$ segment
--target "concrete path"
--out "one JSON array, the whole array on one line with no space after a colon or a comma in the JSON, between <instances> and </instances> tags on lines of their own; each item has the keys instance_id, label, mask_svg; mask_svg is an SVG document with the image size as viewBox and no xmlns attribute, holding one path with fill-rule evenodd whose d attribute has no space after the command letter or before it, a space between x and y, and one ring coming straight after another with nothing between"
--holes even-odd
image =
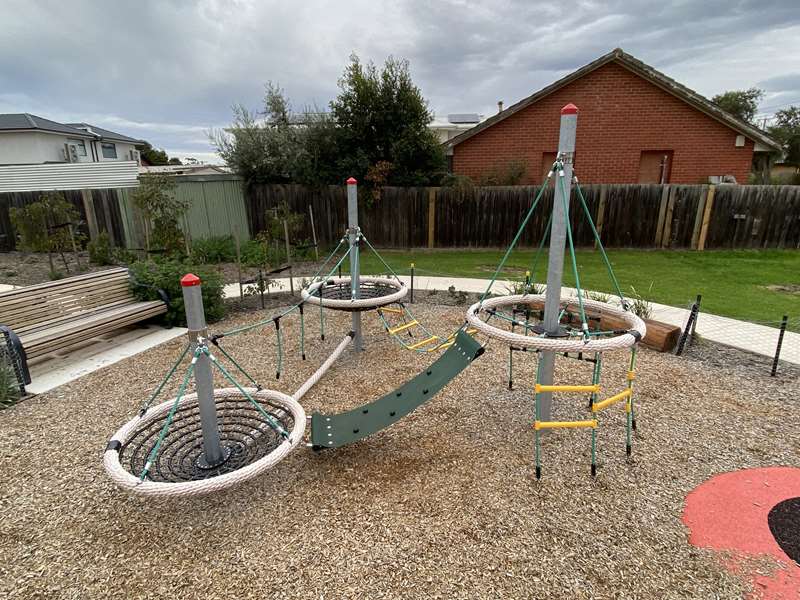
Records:
<instances>
[{"instance_id":1,"label":"concrete path","mask_svg":"<svg viewBox=\"0 0 800 600\"><path fill-rule=\"evenodd\" d=\"M770 358L774 356L778 335L777 322L770 326L747 322L702 312L701 308L696 329L697 333L705 339L762 355ZM483 293L489 283L488 279L468 278L454 278L417 276L414 280L415 291L446 291L452 286L458 291L477 293ZM689 316L690 310L651 302L653 319L684 328ZM800 366L800 333L786 332L784 338L781 354L781 360ZM289 291L289 278L272 279L273 285L269 291ZM507 293L512 283L506 280L498 280L492 288L497 293ZM239 297L239 286L235 284L224 286L225 297ZM304 282L303 278L296 276L293 280L295 292L299 298L299 290ZM410 286L410 276L400 276L401 280ZM564 294L574 294L575 290L571 288L564 288Z\"/></svg>"},{"instance_id":2,"label":"concrete path","mask_svg":"<svg viewBox=\"0 0 800 600\"><path fill-rule=\"evenodd\" d=\"M185 334L186 328L167 329L154 326L144 328L134 329L61 358L52 359L32 367L32 383L25 388L31 393L37 394L45 392L96 370L115 363ZM737 320L701 312L697 326L697 332L706 339L768 357L774 356L778 333L776 328ZM414 285L415 291L447 291L452 285L458 291L477 293L484 292L488 283L487 279L431 277L420 276L415 278ZM684 328L690 310L653 303L653 319ZM800 333L786 332L780 359L789 363L800 365ZM271 292L289 291L289 278L272 279ZM239 287L237 283L224 286L225 298L239 298ZM510 281L497 281L493 289L499 293L506 293ZM304 278L296 277L293 282L296 295L298 299ZM400 278L408 285L411 281L407 275ZM564 294L575 293L571 288L564 288Z\"/></svg>"}]
</instances>

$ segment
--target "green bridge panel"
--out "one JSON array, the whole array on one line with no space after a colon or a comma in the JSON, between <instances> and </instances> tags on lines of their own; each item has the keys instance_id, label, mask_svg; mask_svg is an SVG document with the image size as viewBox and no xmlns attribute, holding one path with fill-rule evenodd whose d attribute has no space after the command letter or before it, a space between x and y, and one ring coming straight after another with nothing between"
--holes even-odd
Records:
<instances>
[{"instance_id":1,"label":"green bridge panel","mask_svg":"<svg viewBox=\"0 0 800 600\"><path fill-rule=\"evenodd\" d=\"M316 450L337 448L361 439L393 424L429 400L458 375L476 358L484 352L480 344L463 330L457 333L454 344L430 366L424 371L392 392L370 403L343 413L332 415L314 413L312 419L312 444Z\"/></svg>"}]
</instances>

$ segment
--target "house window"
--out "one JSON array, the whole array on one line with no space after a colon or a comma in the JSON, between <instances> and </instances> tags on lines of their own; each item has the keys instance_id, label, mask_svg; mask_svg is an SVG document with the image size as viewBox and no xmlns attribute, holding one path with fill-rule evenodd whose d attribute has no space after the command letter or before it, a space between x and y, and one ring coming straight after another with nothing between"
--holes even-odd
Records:
<instances>
[{"instance_id":1,"label":"house window","mask_svg":"<svg viewBox=\"0 0 800 600\"><path fill-rule=\"evenodd\" d=\"M111 143L102 143L101 146L103 158L117 159L117 153L115 144Z\"/></svg>"},{"instance_id":2,"label":"house window","mask_svg":"<svg viewBox=\"0 0 800 600\"><path fill-rule=\"evenodd\" d=\"M673 156L673 150L655 150L653 151L642 151L640 157L639 174L638 183L651 183L660 184L669 183Z\"/></svg>"},{"instance_id":3,"label":"house window","mask_svg":"<svg viewBox=\"0 0 800 600\"><path fill-rule=\"evenodd\" d=\"M87 152L84 140L78 139L68 139L67 142L69 145L74 147L77 155L83 157L87 156Z\"/></svg>"}]
</instances>

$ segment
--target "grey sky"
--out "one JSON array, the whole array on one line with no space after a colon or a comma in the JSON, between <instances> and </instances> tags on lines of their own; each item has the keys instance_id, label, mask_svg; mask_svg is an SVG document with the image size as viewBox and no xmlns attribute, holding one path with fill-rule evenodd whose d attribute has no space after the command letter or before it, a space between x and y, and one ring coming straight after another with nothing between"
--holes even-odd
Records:
<instances>
[{"instance_id":1,"label":"grey sky","mask_svg":"<svg viewBox=\"0 0 800 600\"><path fill-rule=\"evenodd\" d=\"M380 63L389 55L410 59L413 74L435 113L470 112L493 113L499 98L510 104L618 46L708 97L725 90L759 86L768 91L761 108L766 115L800 99L800 15L796 2L634 1L544 3L413 0L386 2L373 0L280 2L261 0L147 1L68 1L0 0L0 112L29 112L60 121L86 121L147 140L174 155L214 160L205 132L228 123L233 102L258 109L265 80L279 82L296 107L312 104L323 106L337 93L336 83L351 52Z\"/></svg>"}]
</instances>

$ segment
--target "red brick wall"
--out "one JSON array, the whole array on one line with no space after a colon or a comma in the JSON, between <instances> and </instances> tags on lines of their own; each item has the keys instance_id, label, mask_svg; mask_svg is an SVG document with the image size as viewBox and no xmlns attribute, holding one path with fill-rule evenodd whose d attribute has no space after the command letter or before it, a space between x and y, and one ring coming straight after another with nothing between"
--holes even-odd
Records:
<instances>
[{"instance_id":1,"label":"red brick wall","mask_svg":"<svg viewBox=\"0 0 800 600\"><path fill-rule=\"evenodd\" d=\"M570 101L579 107L576 149L576 172L581 181L592 183L634 183L638 181L640 153L644 150L670 150L674 152L670 183L705 183L709 175L733 174L740 183L745 182L751 169L754 141L746 139L744 147L735 147L736 132L612 61L454 147L453 170L477 181L488 172L518 159L527 165L526 182L538 184L543 170L542 154L557 150L560 109Z\"/></svg>"}]
</instances>

